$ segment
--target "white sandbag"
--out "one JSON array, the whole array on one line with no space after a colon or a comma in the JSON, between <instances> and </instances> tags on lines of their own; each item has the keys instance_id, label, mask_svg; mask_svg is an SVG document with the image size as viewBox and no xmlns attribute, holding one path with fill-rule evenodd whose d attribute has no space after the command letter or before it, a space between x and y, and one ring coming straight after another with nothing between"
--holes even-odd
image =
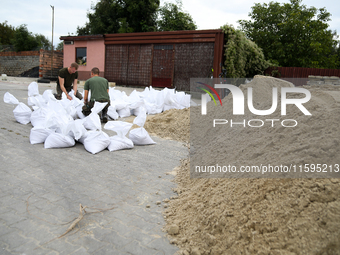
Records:
<instances>
[{"instance_id":1,"label":"white sandbag","mask_svg":"<svg viewBox=\"0 0 340 255\"><path fill-rule=\"evenodd\" d=\"M82 106L78 106L76 109L77 115L79 119L83 119L87 117L83 114L82 110Z\"/></svg>"},{"instance_id":2,"label":"white sandbag","mask_svg":"<svg viewBox=\"0 0 340 255\"><path fill-rule=\"evenodd\" d=\"M145 109L141 109L141 110L138 116L134 119L133 124L135 124L141 127L143 127L145 123L147 117L146 112L146 110Z\"/></svg>"},{"instance_id":3,"label":"white sandbag","mask_svg":"<svg viewBox=\"0 0 340 255\"><path fill-rule=\"evenodd\" d=\"M156 144L149 135L145 128L141 127L139 128L137 128L130 131L129 136L129 137L135 145L147 145Z\"/></svg>"},{"instance_id":4,"label":"white sandbag","mask_svg":"<svg viewBox=\"0 0 340 255\"><path fill-rule=\"evenodd\" d=\"M33 82L29 84L28 89L28 97L32 97L40 95L39 94L38 84L35 82Z\"/></svg>"},{"instance_id":5,"label":"white sandbag","mask_svg":"<svg viewBox=\"0 0 340 255\"><path fill-rule=\"evenodd\" d=\"M128 97L124 91L121 91L111 87L109 89L109 93L110 99L111 101L122 100L123 102L128 101Z\"/></svg>"},{"instance_id":6,"label":"white sandbag","mask_svg":"<svg viewBox=\"0 0 340 255\"><path fill-rule=\"evenodd\" d=\"M91 110L92 113L97 113L97 114L102 111L104 107L109 103L107 102L102 103L100 102L95 102L94 105Z\"/></svg>"},{"instance_id":7,"label":"white sandbag","mask_svg":"<svg viewBox=\"0 0 340 255\"><path fill-rule=\"evenodd\" d=\"M117 100L121 98L122 98L122 94L121 91L114 89L116 88L110 87L109 88L109 92L110 100L112 101Z\"/></svg>"},{"instance_id":8,"label":"white sandbag","mask_svg":"<svg viewBox=\"0 0 340 255\"><path fill-rule=\"evenodd\" d=\"M70 123L68 127L68 134L76 140L78 140L82 137L87 133L87 131L83 125L84 120L80 119L79 119Z\"/></svg>"},{"instance_id":9,"label":"white sandbag","mask_svg":"<svg viewBox=\"0 0 340 255\"><path fill-rule=\"evenodd\" d=\"M159 113L158 111L159 111L156 104L155 103L151 103L147 101L144 101L144 105L146 110L148 114L153 115Z\"/></svg>"},{"instance_id":10,"label":"white sandbag","mask_svg":"<svg viewBox=\"0 0 340 255\"><path fill-rule=\"evenodd\" d=\"M117 110L117 112L119 116L119 117L123 118L131 116L131 111L129 107L130 106L126 106L126 107L119 110Z\"/></svg>"},{"instance_id":11,"label":"white sandbag","mask_svg":"<svg viewBox=\"0 0 340 255\"><path fill-rule=\"evenodd\" d=\"M117 133L117 135L110 137L110 143L108 147L109 152L110 151L115 151L125 149L130 149L134 147L133 143L130 139L126 137L126 135L129 131L131 128L133 124L131 123L120 121L109 121L104 125L104 129L111 130Z\"/></svg>"},{"instance_id":12,"label":"white sandbag","mask_svg":"<svg viewBox=\"0 0 340 255\"><path fill-rule=\"evenodd\" d=\"M132 149L134 146L133 141L126 137L120 137L116 135L117 136L114 136L110 137L110 143L107 148L110 152L115 151L126 149Z\"/></svg>"},{"instance_id":13,"label":"white sandbag","mask_svg":"<svg viewBox=\"0 0 340 255\"><path fill-rule=\"evenodd\" d=\"M165 111L171 109L180 109L180 105L177 100L176 94L174 89L170 89L166 88L161 92L163 92L164 98L164 106L163 111Z\"/></svg>"},{"instance_id":14,"label":"white sandbag","mask_svg":"<svg viewBox=\"0 0 340 255\"><path fill-rule=\"evenodd\" d=\"M89 132L84 142L84 146L87 151L93 154L99 153L100 152L108 147L110 143L110 139L108 135L102 131L95 131L90 133Z\"/></svg>"},{"instance_id":15,"label":"white sandbag","mask_svg":"<svg viewBox=\"0 0 340 255\"><path fill-rule=\"evenodd\" d=\"M47 103L50 101L57 101L57 100L54 95L52 90L46 90L44 91L42 96L46 102Z\"/></svg>"},{"instance_id":16,"label":"white sandbag","mask_svg":"<svg viewBox=\"0 0 340 255\"><path fill-rule=\"evenodd\" d=\"M75 145L75 140L71 137L69 135L65 135L60 133L51 133L46 139L44 143L44 148L48 149L51 148L64 148L71 147Z\"/></svg>"},{"instance_id":17,"label":"white sandbag","mask_svg":"<svg viewBox=\"0 0 340 255\"><path fill-rule=\"evenodd\" d=\"M110 105L108 108L108 110L107 114L110 118L115 120L119 118L119 115L116 110L115 107L114 107Z\"/></svg>"},{"instance_id":18,"label":"white sandbag","mask_svg":"<svg viewBox=\"0 0 340 255\"><path fill-rule=\"evenodd\" d=\"M55 132L54 130L42 127L33 127L30 132L30 142L31 144L35 144L44 143L47 137L51 134Z\"/></svg>"},{"instance_id":19,"label":"white sandbag","mask_svg":"<svg viewBox=\"0 0 340 255\"><path fill-rule=\"evenodd\" d=\"M46 120L46 116L48 112L48 109L46 108L38 108L38 109L33 111L30 117L31 124L34 126L32 127L37 126L44 127L45 125Z\"/></svg>"},{"instance_id":20,"label":"white sandbag","mask_svg":"<svg viewBox=\"0 0 340 255\"><path fill-rule=\"evenodd\" d=\"M125 108L128 107L129 103L128 102L123 100L120 97L119 99L111 100L110 105L114 107L117 111Z\"/></svg>"},{"instance_id":21,"label":"white sandbag","mask_svg":"<svg viewBox=\"0 0 340 255\"><path fill-rule=\"evenodd\" d=\"M143 105L134 109L133 110L133 115L137 116L142 112L140 111L145 111L146 113L146 109L144 103Z\"/></svg>"},{"instance_id":22,"label":"white sandbag","mask_svg":"<svg viewBox=\"0 0 340 255\"><path fill-rule=\"evenodd\" d=\"M23 103L20 103L13 95L8 92L7 91L4 95L4 101L5 103L17 105L17 106L13 111L14 116L17 122L21 123L22 124L28 124L30 121L32 111L28 106Z\"/></svg>"},{"instance_id":23,"label":"white sandbag","mask_svg":"<svg viewBox=\"0 0 340 255\"><path fill-rule=\"evenodd\" d=\"M58 101L60 102L60 103L64 109L67 113L68 114L74 119L77 117L77 112L72 102L74 100L69 100L66 98Z\"/></svg>"},{"instance_id":24,"label":"white sandbag","mask_svg":"<svg viewBox=\"0 0 340 255\"><path fill-rule=\"evenodd\" d=\"M13 95L8 92L7 91L4 95L4 102L10 104L18 105L20 103Z\"/></svg>"},{"instance_id":25,"label":"white sandbag","mask_svg":"<svg viewBox=\"0 0 340 255\"><path fill-rule=\"evenodd\" d=\"M27 103L30 107L31 105L33 109L36 109L44 106L45 104L46 106L46 101L42 95L38 95L36 96L29 96L27 102Z\"/></svg>"},{"instance_id":26,"label":"white sandbag","mask_svg":"<svg viewBox=\"0 0 340 255\"><path fill-rule=\"evenodd\" d=\"M117 134L118 135L125 136L131 128L133 125L133 124L128 122L122 121L109 121L104 125L104 129L110 130L116 132Z\"/></svg>"},{"instance_id":27,"label":"white sandbag","mask_svg":"<svg viewBox=\"0 0 340 255\"><path fill-rule=\"evenodd\" d=\"M86 132L76 141L81 143L84 144L84 140L86 139L89 134L89 133L93 132L97 132L93 130L91 130Z\"/></svg>"},{"instance_id":28,"label":"white sandbag","mask_svg":"<svg viewBox=\"0 0 340 255\"><path fill-rule=\"evenodd\" d=\"M182 109L190 107L190 105L191 95L189 94L185 94L185 92L178 92L177 90L175 96L176 94L177 102L179 103L180 107L179 109Z\"/></svg>"},{"instance_id":29,"label":"white sandbag","mask_svg":"<svg viewBox=\"0 0 340 255\"><path fill-rule=\"evenodd\" d=\"M129 134L129 138L132 140L135 145L145 145L156 144L149 135L148 133L143 127L145 123L146 119L146 114L145 109L143 109L138 116L134 119L133 123L141 127L131 130Z\"/></svg>"},{"instance_id":30,"label":"white sandbag","mask_svg":"<svg viewBox=\"0 0 340 255\"><path fill-rule=\"evenodd\" d=\"M32 111L28 106L23 103L19 103L17 107L13 110L14 118L15 116L16 121L22 124L26 124L25 125L29 123L31 118L32 112Z\"/></svg>"},{"instance_id":31,"label":"white sandbag","mask_svg":"<svg viewBox=\"0 0 340 255\"><path fill-rule=\"evenodd\" d=\"M98 114L94 112L93 112L85 118L83 124L86 129L91 130L101 130L101 122L100 118Z\"/></svg>"}]
</instances>

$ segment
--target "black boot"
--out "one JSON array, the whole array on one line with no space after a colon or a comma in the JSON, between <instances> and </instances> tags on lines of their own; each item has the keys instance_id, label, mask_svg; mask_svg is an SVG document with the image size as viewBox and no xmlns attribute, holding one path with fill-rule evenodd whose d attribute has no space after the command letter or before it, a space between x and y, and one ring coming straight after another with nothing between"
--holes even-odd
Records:
<instances>
[{"instance_id":1,"label":"black boot","mask_svg":"<svg viewBox=\"0 0 340 255\"><path fill-rule=\"evenodd\" d=\"M107 123L108 121L107 113L107 109L104 108L102 111L102 121L103 123Z\"/></svg>"}]
</instances>

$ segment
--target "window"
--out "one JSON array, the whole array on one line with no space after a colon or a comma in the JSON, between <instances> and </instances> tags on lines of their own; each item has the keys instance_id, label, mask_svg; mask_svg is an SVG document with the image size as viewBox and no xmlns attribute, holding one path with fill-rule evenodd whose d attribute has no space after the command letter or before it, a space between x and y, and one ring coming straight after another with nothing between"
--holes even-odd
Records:
<instances>
[{"instance_id":1,"label":"window","mask_svg":"<svg viewBox=\"0 0 340 255\"><path fill-rule=\"evenodd\" d=\"M77 61L78 65L81 65L86 66L87 58L86 53L87 55L87 49L85 48L76 48L76 63Z\"/></svg>"}]
</instances>

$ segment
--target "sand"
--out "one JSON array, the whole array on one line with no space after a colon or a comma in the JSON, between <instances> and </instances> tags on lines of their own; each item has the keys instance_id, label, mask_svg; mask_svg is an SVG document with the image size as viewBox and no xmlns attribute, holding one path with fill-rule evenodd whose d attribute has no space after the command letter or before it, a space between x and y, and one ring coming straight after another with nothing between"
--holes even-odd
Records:
<instances>
[{"instance_id":1,"label":"sand","mask_svg":"<svg viewBox=\"0 0 340 255\"><path fill-rule=\"evenodd\" d=\"M171 242L180 248L179 254L340 254L340 178L279 178L275 179L263 178L248 178L190 179L190 162L189 158L182 161L180 167L176 168L177 174L175 178L177 195L165 201L164 215L166 222L164 229L168 234ZM250 161L254 163L267 162L303 163L312 162L340 163L339 142L340 105L339 96L340 87L325 86L321 87L308 87L312 94L312 99L305 107L312 112L312 118L304 116L298 109L287 109L299 123L299 128L294 130L279 127L271 129L257 130L251 134L254 139L249 141L249 129L210 130L202 136L200 143L195 140L195 149L191 156L199 152L200 146L204 145L205 153L201 160L210 162L223 161L222 154L227 155L228 162L239 165ZM189 110L177 110L172 113L165 112L152 119L152 127L147 128L148 132L187 143L189 136ZM271 102L265 100L268 89L274 86L290 86L272 78L257 77L252 84L241 85L245 87L257 84L259 88L255 98L260 99L258 109L267 109ZM216 140L209 143L214 132L225 145L218 148L219 154L214 151ZM201 112L199 108L190 110L191 118ZM214 108L208 105L208 113L214 116ZM225 107L231 107L226 98L224 102ZM247 112L245 117L250 118L251 114ZM226 145L237 144L237 148ZM175 119L174 113L178 122L170 121ZM146 126L151 123L147 119ZM203 121L200 127L205 127Z\"/></svg>"}]
</instances>

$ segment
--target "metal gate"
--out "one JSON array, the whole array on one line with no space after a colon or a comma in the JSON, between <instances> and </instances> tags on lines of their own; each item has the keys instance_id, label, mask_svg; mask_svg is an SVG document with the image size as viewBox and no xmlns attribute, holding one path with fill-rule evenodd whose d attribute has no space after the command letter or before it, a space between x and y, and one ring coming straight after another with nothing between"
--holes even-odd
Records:
<instances>
[{"instance_id":1,"label":"metal gate","mask_svg":"<svg viewBox=\"0 0 340 255\"><path fill-rule=\"evenodd\" d=\"M174 49L173 45L154 45L153 50L153 54L152 77L152 86L157 87L172 87L173 85L174 58Z\"/></svg>"},{"instance_id":2,"label":"metal gate","mask_svg":"<svg viewBox=\"0 0 340 255\"><path fill-rule=\"evenodd\" d=\"M105 77L110 81L116 82L117 85L127 85L148 86L150 85L151 61L152 57L151 46L150 44L137 45L106 45L105 70Z\"/></svg>"}]
</instances>

